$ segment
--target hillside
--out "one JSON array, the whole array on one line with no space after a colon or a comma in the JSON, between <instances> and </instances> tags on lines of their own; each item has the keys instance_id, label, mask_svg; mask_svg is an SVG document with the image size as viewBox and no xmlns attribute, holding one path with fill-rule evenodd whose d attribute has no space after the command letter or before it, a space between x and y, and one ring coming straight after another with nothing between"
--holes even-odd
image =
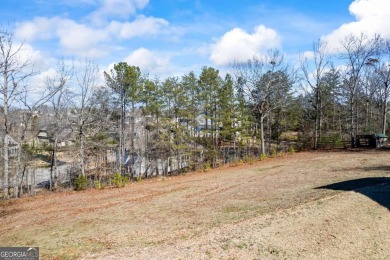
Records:
<instances>
[{"instance_id":1,"label":"hillside","mask_svg":"<svg viewBox=\"0 0 390 260\"><path fill-rule=\"evenodd\" d=\"M84 191L80 192L70 191L3 202L0 213L0 245L5 246L40 246L42 259L204 259L212 258L233 259L271 259L288 258L313 259L322 257L328 259L390 259L390 227L390 168L389 151L365 151L319 152L296 154L255 163L213 170L205 173L193 173L182 176L158 178L131 184L123 188Z\"/></svg>"}]
</instances>

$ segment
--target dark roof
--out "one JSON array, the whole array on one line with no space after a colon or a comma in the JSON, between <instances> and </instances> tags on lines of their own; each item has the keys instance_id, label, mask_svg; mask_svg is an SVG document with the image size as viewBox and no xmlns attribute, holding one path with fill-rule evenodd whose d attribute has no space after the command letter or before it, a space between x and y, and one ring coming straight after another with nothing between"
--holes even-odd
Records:
<instances>
[{"instance_id":1,"label":"dark roof","mask_svg":"<svg viewBox=\"0 0 390 260\"><path fill-rule=\"evenodd\" d=\"M71 138L72 130L73 129L66 128L64 129L58 133L57 140L60 142L65 141Z\"/></svg>"},{"instance_id":2,"label":"dark roof","mask_svg":"<svg viewBox=\"0 0 390 260\"><path fill-rule=\"evenodd\" d=\"M44 139L54 138L55 133L57 133L57 140L60 142L65 141L71 139L73 130L71 126L72 125L66 125L66 126L59 129L53 124L50 124L39 129L37 136L39 137L37 138ZM46 133L46 136L43 134Z\"/></svg>"}]
</instances>

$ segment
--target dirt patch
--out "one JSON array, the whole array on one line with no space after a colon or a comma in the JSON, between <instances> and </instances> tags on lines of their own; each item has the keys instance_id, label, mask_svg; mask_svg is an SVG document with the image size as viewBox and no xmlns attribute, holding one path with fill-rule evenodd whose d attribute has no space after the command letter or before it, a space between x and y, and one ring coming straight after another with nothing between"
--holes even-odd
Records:
<instances>
[{"instance_id":1,"label":"dirt patch","mask_svg":"<svg viewBox=\"0 0 390 260\"><path fill-rule=\"evenodd\" d=\"M390 258L389 240L390 226L389 204L390 195L388 151L345 151L304 153L272 159L252 164L214 170L204 173L195 173L169 178L158 178L131 184L124 188L61 193L18 200L1 207L0 244L6 246L39 246L44 259L129 259L203 259L214 258L259 259L302 258L306 259L325 258L347 259Z\"/></svg>"}]
</instances>

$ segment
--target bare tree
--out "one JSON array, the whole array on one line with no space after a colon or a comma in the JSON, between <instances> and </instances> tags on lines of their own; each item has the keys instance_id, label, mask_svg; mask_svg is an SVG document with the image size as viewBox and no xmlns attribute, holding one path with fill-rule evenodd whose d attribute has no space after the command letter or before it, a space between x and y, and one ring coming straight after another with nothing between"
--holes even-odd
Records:
<instances>
[{"instance_id":1,"label":"bare tree","mask_svg":"<svg viewBox=\"0 0 390 260\"><path fill-rule=\"evenodd\" d=\"M58 65L55 76L46 77L45 83L47 88L51 91L57 90L50 100L51 109L53 110L52 117L52 122L51 126L53 143L51 161L50 190L56 189L58 181L57 156L58 136L61 131L66 127L66 123L67 109L71 103L72 95L70 88L68 86L73 76L73 64L70 65L66 64L64 60L61 60Z\"/></svg>"},{"instance_id":2,"label":"bare tree","mask_svg":"<svg viewBox=\"0 0 390 260\"><path fill-rule=\"evenodd\" d=\"M23 90L23 83L25 79L31 76L33 72L28 70L29 64L28 60L22 59L21 55L23 50L23 44L16 43L14 36L14 32L10 29L4 28L0 28L0 71L2 75L2 81L0 81L0 96L1 94L3 120L4 134L2 142L3 160L3 174L4 198L9 199L9 142L10 139L9 134L9 109L20 95ZM14 195L18 193L14 189Z\"/></svg>"},{"instance_id":3,"label":"bare tree","mask_svg":"<svg viewBox=\"0 0 390 260\"><path fill-rule=\"evenodd\" d=\"M368 60L368 65L374 66L374 71L377 76L378 85L377 88L377 92L380 98L382 111L381 110L382 116L381 129L383 134L386 134L387 121L388 105L390 94L390 40L381 41L380 48L381 54L379 59L372 58Z\"/></svg>"},{"instance_id":4,"label":"bare tree","mask_svg":"<svg viewBox=\"0 0 390 260\"><path fill-rule=\"evenodd\" d=\"M53 87L49 88L45 88L40 92L36 89L31 88L24 84L24 89L21 93L19 101L20 106L22 110L21 123L19 138L18 140L21 147L18 151L15 177L19 186L19 194L23 196L23 188L22 184L25 172L28 172L27 165L28 167L28 159L22 160L23 151L26 147L24 145L26 142L26 135L29 129L30 131L29 125L31 125L33 120L36 116L35 112L36 112L44 105L59 91L62 86L58 88ZM31 96L32 91L35 94L33 99Z\"/></svg>"},{"instance_id":5,"label":"bare tree","mask_svg":"<svg viewBox=\"0 0 390 260\"><path fill-rule=\"evenodd\" d=\"M350 127L351 145L355 146L356 137L358 130L357 126L358 124L357 96L361 82L361 78L368 62L377 56L378 52L378 44L380 39L378 35L369 39L366 35L362 34L360 36L350 35L344 38L345 39L341 42L342 48L342 57L346 62L346 67L344 77L344 87L347 93L349 105L349 115Z\"/></svg>"},{"instance_id":6,"label":"bare tree","mask_svg":"<svg viewBox=\"0 0 390 260\"><path fill-rule=\"evenodd\" d=\"M117 122L114 118L117 116L115 106L112 101L112 91L107 86L103 85L93 91L93 107L91 115L93 121L89 121L93 126L88 128L89 144L94 148L89 150L89 156L94 158L96 167L95 170L95 174L99 179L100 184L102 174L103 175L111 174L114 169L112 167L108 168L110 165L107 160L107 152L111 150L112 151L116 141L112 134Z\"/></svg>"},{"instance_id":7,"label":"bare tree","mask_svg":"<svg viewBox=\"0 0 390 260\"><path fill-rule=\"evenodd\" d=\"M290 91L292 85L295 81L295 74L288 66L285 62L282 54L278 50L273 50L263 57L256 57L244 63L235 63L233 66L236 78L239 81L241 90L246 100L248 100L253 110L257 115L260 129L260 149L262 154L266 153L265 149L264 128L264 121L270 114L273 110L283 105L286 97Z\"/></svg>"},{"instance_id":8,"label":"bare tree","mask_svg":"<svg viewBox=\"0 0 390 260\"><path fill-rule=\"evenodd\" d=\"M303 74L304 79L307 84L305 88L305 91L308 91L310 96L314 96L314 101L311 102L314 107L315 111L314 136L314 148L317 149L318 147L318 142L321 137L322 122L323 102L322 98L324 90L326 86L322 81L323 81L325 75L330 68L331 64L331 58L327 47L327 43L319 40L313 43L313 47L312 51L313 57L309 59L306 57L301 57L301 70ZM310 88L308 89L306 87Z\"/></svg>"},{"instance_id":9,"label":"bare tree","mask_svg":"<svg viewBox=\"0 0 390 260\"><path fill-rule=\"evenodd\" d=\"M82 70L80 74L76 76L78 87L76 94L75 100L77 108L77 121L79 144L79 152L80 154L79 158L82 176L86 175L85 174L85 135L86 127L93 122L94 118L92 116L94 104L94 100L95 96L94 93L97 89L97 85L99 69L97 65L90 60L85 60Z\"/></svg>"}]
</instances>

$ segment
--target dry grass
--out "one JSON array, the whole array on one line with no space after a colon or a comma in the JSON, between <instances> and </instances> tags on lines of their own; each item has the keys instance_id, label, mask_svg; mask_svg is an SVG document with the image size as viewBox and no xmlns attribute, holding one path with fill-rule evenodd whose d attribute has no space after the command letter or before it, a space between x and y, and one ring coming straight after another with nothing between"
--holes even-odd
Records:
<instances>
[{"instance_id":1,"label":"dry grass","mask_svg":"<svg viewBox=\"0 0 390 260\"><path fill-rule=\"evenodd\" d=\"M270 159L259 162L169 178L158 178L131 184L123 188L74 192L65 192L3 203L0 212L0 245L5 246L39 246L44 259L126 259L130 258L139 259L194 259L221 258L225 259L334 258L383 258L390 258L389 240L390 222L389 212L390 186L386 179L381 183L349 191L317 188L347 180L389 176L389 153L385 151L345 151L304 153Z\"/></svg>"}]
</instances>

